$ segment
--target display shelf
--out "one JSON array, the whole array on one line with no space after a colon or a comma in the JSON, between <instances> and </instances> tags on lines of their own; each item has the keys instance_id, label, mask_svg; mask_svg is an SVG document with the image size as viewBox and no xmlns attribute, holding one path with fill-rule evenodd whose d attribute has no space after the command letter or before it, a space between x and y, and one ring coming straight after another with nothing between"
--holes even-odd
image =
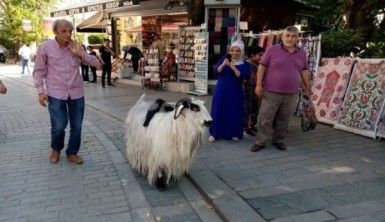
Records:
<instances>
[{"instance_id":1,"label":"display shelf","mask_svg":"<svg viewBox=\"0 0 385 222\"><path fill-rule=\"evenodd\" d=\"M193 93L199 95L207 95L208 93L208 60L207 56L208 52L208 48L207 44L208 40L208 36L207 32L203 29L195 33L194 48L194 56L195 64L194 68L195 74L195 88Z\"/></svg>"},{"instance_id":2,"label":"display shelf","mask_svg":"<svg viewBox=\"0 0 385 222\"><path fill-rule=\"evenodd\" d=\"M178 55L178 79L182 80L191 81L195 81L195 55L194 50L195 38L195 34L200 31L200 27L190 26L183 26L179 28Z\"/></svg>"},{"instance_id":3,"label":"display shelf","mask_svg":"<svg viewBox=\"0 0 385 222\"><path fill-rule=\"evenodd\" d=\"M145 50L145 58L144 75L142 78L142 88L147 87L154 88L161 87L160 69L159 62L159 54L158 49L152 48Z\"/></svg>"}]
</instances>

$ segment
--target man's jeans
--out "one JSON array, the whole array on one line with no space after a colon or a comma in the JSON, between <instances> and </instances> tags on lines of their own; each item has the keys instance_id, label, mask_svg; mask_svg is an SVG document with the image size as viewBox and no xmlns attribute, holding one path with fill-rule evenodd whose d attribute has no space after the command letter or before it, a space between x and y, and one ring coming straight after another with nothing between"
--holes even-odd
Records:
<instances>
[{"instance_id":1,"label":"man's jeans","mask_svg":"<svg viewBox=\"0 0 385 222\"><path fill-rule=\"evenodd\" d=\"M29 75L30 73L29 64L29 60L27 59L23 59L22 57L21 61L22 65L22 74L26 73L25 72L25 66L27 69Z\"/></svg>"},{"instance_id":2,"label":"man's jeans","mask_svg":"<svg viewBox=\"0 0 385 222\"><path fill-rule=\"evenodd\" d=\"M78 99L72 100L70 98L67 100L62 100L51 97L48 97L48 107L50 115L51 125L51 148L58 151L62 150L64 146L65 130L68 124L68 119L70 123L70 133L68 145L66 152L67 155L77 154L79 150L81 141L81 131L85 105L84 97Z\"/></svg>"}]
</instances>

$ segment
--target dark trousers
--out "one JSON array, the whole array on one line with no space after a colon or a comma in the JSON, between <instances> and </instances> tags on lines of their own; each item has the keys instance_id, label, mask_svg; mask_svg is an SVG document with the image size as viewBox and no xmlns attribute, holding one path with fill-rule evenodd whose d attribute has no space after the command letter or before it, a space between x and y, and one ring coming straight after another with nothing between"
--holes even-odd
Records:
<instances>
[{"instance_id":1,"label":"dark trousers","mask_svg":"<svg viewBox=\"0 0 385 222\"><path fill-rule=\"evenodd\" d=\"M138 58L132 57L131 60L132 60L132 64L134 72L138 72L139 62L140 59Z\"/></svg>"},{"instance_id":2,"label":"dark trousers","mask_svg":"<svg viewBox=\"0 0 385 222\"><path fill-rule=\"evenodd\" d=\"M102 67L102 86L105 86L105 79L107 75L107 82L110 86L112 84L111 81L111 77L112 65L110 64L104 64Z\"/></svg>"},{"instance_id":3,"label":"dark trousers","mask_svg":"<svg viewBox=\"0 0 385 222\"><path fill-rule=\"evenodd\" d=\"M91 66L90 67L92 74L93 78L92 81L97 82L96 68Z\"/></svg>"},{"instance_id":4,"label":"dark trousers","mask_svg":"<svg viewBox=\"0 0 385 222\"><path fill-rule=\"evenodd\" d=\"M291 94L283 94L271 92L264 91L261 100L260 108L257 123L258 129L256 137L256 145L265 145L266 141L272 137L273 143L281 143L284 141L291 116L292 116L295 108L295 102L298 95L297 93Z\"/></svg>"},{"instance_id":5,"label":"dark trousers","mask_svg":"<svg viewBox=\"0 0 385 222\"><path fill-rule=\"evenodd\" d=\"M88 65L83 65L82 63L81 67L81 71L83 79L83 81L89 81L88 70L89 70Z\"/></svg>"},{"instance_id":6,"label":"dark trousers","mask_svg":"<svg viewBox=\"0 0 385 222\"><path fill-rule=\"evenodd\" d=\"M5 57L4 53L0 53L0 61L1 63L5 63Z\"/></svg>"},{"instance_id":7,"label":"dark trousers","mask_svg":"<svg viewBox=\"0 0 385 222\"><path fill-rule=\"evenodd\" d=\"M68 145L66 152L67 155L76 155L79 151L81 140L81 134L82 124L84 113L85 104L84 97L78 99L72 100L73 99L62 100L51 97L48 97L48 107L50 116L51 124L51 148L58 151L62 150L64 146L65 133L65 129L68 124L68 120L70 123L70 133Z\"/></svg>"}]
</instances>

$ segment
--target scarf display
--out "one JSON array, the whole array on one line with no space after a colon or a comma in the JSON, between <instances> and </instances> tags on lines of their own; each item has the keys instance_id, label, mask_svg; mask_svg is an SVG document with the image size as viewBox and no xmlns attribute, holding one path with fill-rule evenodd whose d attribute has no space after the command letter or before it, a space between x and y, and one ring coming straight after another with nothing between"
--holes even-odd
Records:
<instances>
[{"instance_id":1,"label":"scarf display","mask_svg":"<svg viewBox=\"0 0 385 222\"><path fill-rule=\"evenodd\" d=\"M236 27L237 9L235 8L208 8L208 22L207 26L209 35L208 56L209 64L214 64L218 61L220 57L226 54L228 50L228 46L230 45L231 41L230 37L234 35L236 31ZM211 69L209 71L209 79L215 79Z\"/></svg>"},{"instance_id":2,"label":"scarf display","mask_svg":"<svg viewBox=\"0 0 385 222\"><path fill-rule=\"evenodd\" d=\"M353 71L342 107L342 110L338 119L338 123L333 127L355 133L372 138L376 138L376 133L380 120L381 114L384 108L385 102L385 60L381 59L358 59Z\"/></svg>"},{"instance_id":3,"label":"scarf display","mask_svg":"<svg viewBox=\"0 0 385 222\"><path fill-rule=\"evenodd\" d=\"M317 73L318 65L320 60L321 46L321 35L316 36L312 36L308 35L300 38L298 46L303 49L306 53L308 62L309 69L311 74L311 79L314 79L315 74Z\"/></svg>"},{"instance_id":4,"label":"scarf display","mask_svg":"<svg viewBox=\"0 0 385 222\"><path fill-rule=\"evenodd\" d=\"M318 121L329 124L333 124L337 123L339 115L348 85L353 65L355 60L351 58L323 58L320 66L317 73L314 77L314 82L312 86L312 90L313 94L311 98L313 102L315 107L315 111Z\"/></svg>"}]
</instances>

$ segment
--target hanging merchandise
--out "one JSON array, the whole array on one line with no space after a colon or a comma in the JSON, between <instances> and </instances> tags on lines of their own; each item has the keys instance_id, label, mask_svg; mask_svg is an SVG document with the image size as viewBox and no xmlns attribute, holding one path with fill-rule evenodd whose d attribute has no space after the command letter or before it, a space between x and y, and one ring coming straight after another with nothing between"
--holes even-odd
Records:
<instances>
[{"instance_id":1,"label":"hanging merchandise","mask_svg":"<svg viewBox=\"0 0 385 222\"><path fill-rule=\"evenodd\" d=\"M338 122L335 126L335 128L344 130L373 138L375 138L378 125L380 120L380 116L384 106L385 100L385 60L381 59L358 59L353 71L343 104L341 113L340 113Z\"/></svg>"},{"instance_id":2,"label":"hanging merchandise","mask_svg":"<svg viewBox=\"0 0 385 222\"><path fill-rule=\"evenodd\" d=\"M194 57L195 55L194 50L195 38L195 34L199 32L201 27L197 26L181 26L179 29L179 33L178 54L178 79L180 80L195 81L195 62Z\"/></svg>"},{"instance_id":3,"label":"hanging merchandise","mask_svg":"<svg viewBox=\"0 0 385 222\"><path fill-rule=\"evenodd\" d=\"M311 78L310 84L313 85L313 81L314 77L317 72L319 64L321 49L321 35L317 36L313 36L307 35L308 36L303 36L304 33L300 33L301 35L299 40L298 47L299 47L305 51L307 57L308 65L311 77L310 80ZM294 116L301 117L303 112L302 109L302 88L300 88L299 91L299 97L298 97L296 109L294 113ZM277 34L277 39L280 41L282 32Z\"/></svg>"},{"instance_id":4,"label":"hanging merchandise","mask_svg":"<svg viewBox=\"0 0 385 222\"><path fill-rule=\"evenodd\" d=\"M339 113L341 109L346 90L348 86L351 73L353 65L355 62L355 60L351 58L323 58L321 64L317 73L314 78L314 83L312 89L313 94L311 98L314 104L318 121L329 124L333 124L337 123Z\"/></svg>"},{"instance_id":5,"label":"hanging merchandise","mask_svg":"<svg viewBox=\"0 0 385 222\"><path fill-rule=\"evenodd\" d=\"M157 48L152 48L145 50L145 58L144 75L142 78L142 88L146 87L149 88L160 88L161 86L160 70L159 63L159 53Z\"/></svg>"},{"instance_id":6,"label":"hanging merchandise","mask_svg":"<svg viewBox=\"0 0 385 222\"><path fill-rule=\"evenodd\" d=\"M207 32L203 29L199 32L195 33L194 47L195 73L195 89L193 93L199 95L207 95L208 93L208 70L207 49Z\"/></svg>"},{"instance_id":7,"label":"hanging merchandise","mask_svg":"<svg viewBox=\"0 0 385 222\"><path fill-rule=\"evenodd\" d=\"M237 26L239 18L239 7L228 6L232 8L208 8L207 19L207 29L209 34L208 55L208 63L212 65L209 69L209 79L217 79L213 74L213 68L216 63L221 57L227 53L229 46L231 42L231 38L237 31Z\"/></svg>"},{"instance_id":8,"label":"hanging merchandise","mask_svg":"<svg viewBox=\"0 0 385 222\"><path fill-rule=\"evenodd\" d=\"M314 79L314 77L317 72L321 54L321 35L316 36L312 36L308 35L309 36L302 36L300 39L299 43L299 47L303 49L306 53L308 61L309 70L311 73L311 79Z\"/></svg>"}]
</instances>

